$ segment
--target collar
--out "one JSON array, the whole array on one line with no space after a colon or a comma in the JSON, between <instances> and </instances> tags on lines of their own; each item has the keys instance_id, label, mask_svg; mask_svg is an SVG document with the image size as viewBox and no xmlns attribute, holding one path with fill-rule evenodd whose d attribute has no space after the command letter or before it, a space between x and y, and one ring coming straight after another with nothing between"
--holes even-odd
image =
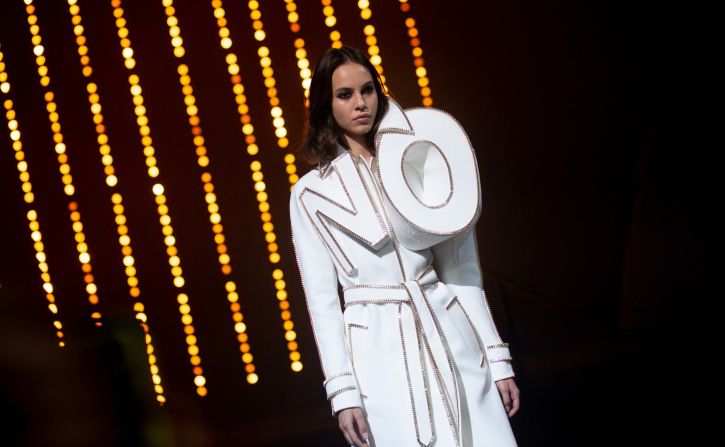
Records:
<instances>
[{"instance_id":1,"label":"collar","mask_svg":"<svg viewBox=\"0 0 725 447\"><path fill-rule=\"evenodd\" d=\"M335 158L331 161L327 163L323 164L322 163L318 164L319 175L321 179L324 179L331 171L332 164L339 158L344 155L348 153L347 149L338 142L336 148L336 153Z\"/></svg>"}]
</instances>

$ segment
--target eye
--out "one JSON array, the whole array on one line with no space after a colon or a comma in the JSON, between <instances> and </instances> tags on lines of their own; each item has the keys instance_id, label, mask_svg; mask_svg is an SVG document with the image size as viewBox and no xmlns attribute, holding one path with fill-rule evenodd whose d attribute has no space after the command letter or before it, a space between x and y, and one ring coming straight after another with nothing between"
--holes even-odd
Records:
<instances>
[{"instance_id":1,"label":"eye","mask_svg":"<svg viewBox=\"0 0 725 447\"><path fill-rule=\"evenodd\" d=\"M346 92L342 92L338 93L337 97L341 99L346 99L350 97L350 92L348 91L344 91Z\"/></svg>"},{"instance_id":2,"label":"eye","mask_svg":"<svg viewBox=\"0 0 725 447\"><path fill-rule=\"evenodd\" d=\"M363 93L371 93L373 90L373 86L371 85L367 85L367 86L363 88Z\"/></svg>"}]
</instances>

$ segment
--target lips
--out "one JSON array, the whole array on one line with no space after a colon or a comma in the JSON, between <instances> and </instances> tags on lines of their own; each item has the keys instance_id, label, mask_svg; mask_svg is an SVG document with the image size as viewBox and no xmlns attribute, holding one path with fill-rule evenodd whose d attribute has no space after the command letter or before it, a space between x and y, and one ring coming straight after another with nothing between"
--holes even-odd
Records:
<instances>
[{"instance_id":1,"label":"lips","mask_svg":"<svg viewBox=\"0 0 725 447\"><path fill-rule=\"evenodd\" d=\"M365 121L370 119L372 115L366 114L365 115L361 115L352 119L355 121Z\"/></svg>"}]
</instances>

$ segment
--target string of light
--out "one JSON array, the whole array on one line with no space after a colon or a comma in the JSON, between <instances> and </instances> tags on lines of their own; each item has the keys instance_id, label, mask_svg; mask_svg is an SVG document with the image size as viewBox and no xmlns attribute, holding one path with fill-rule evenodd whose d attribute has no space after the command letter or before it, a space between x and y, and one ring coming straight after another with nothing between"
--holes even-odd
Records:
<instances>
[{"instance_id":1,"label":"string of light","mask_svg":"<svg viewBox=\"0 0 725 447\"><path fill-rule=\"evenodd\" d=\"M250 16L254 30L254 39L262 44L258 46L257 51L268 98L270 106L270 111L277 141L278 146L283 149L287 148L289 144L285 122L283 110L281 106L273 70L269 47L263 44L266 38L262 18L262 14L257 0L252 0L247 3L250 12ZM289 152L283 157L286 164L286 171L291 189L299 178L297 174L297 168L295 164L295 155Z\"/></svg>"},{"instance_id":2,"label":"string of light","mask_svg":"<svg viewBox=\"0 0 725 447\"><path fill-rule=\"evenodd\" d=\"M332 5L332 0L322 0L323 14L325 17L324 24L330 29L329 38L331 42L331 46L334 48L338 48L342 47L341 34L335 27L337 20L334 9Z\"/></svg>"},{"instance_id":3,"label":"string of light","mask_svg":"<svg viewBox=\"0 0 725 447\"><path fill-rule=\"evenodd\" d=\"M101 158L106 184L111 193L111 199L119 245L121 249L123 269L129 294L132 300L135 317L144 333L144 339L148 364L157 401L160 405L166 402L165 396L147 316L141 296L133 252L131 236L127 224L123 196L117 187L119 182L116 171L102 112L101 99L97 84L92 80L94 71L92 67L80 11L77 0L67 0L81 68L81 72L86 82L87 97L96 135L96 140Z\"/></svg>"},{"instance_id":4,"label":"string of light","mask_svg":"<svg viewBox=\"0 0 725 447\"><path fill-rule=\"evenodd\" d=\"M54 288L49 270L37 212L35 208L35 197L30 177L29 168L23 148L19 126L13 101L9 98L11 87L5 67L4 55L0 46L0 92L5 97L3 104L14 155L23 193L23 200L28 206L26 216L35 253L43 289L46 299L48 308L52 315L56 338L60 348L65 346L63 327L59 317L59 312L54 293Z\"/></svg>"},{"instance_id":5,"label":"string of light","mask_svg":"<svg viewBox=\"0 0 725 447\"><path fill-rule=\"evenodd\" d=\"M268 259L273 267L272 274L284 329L291 362L291 369L296 372L301 371L303 367L298 349L297 337L289 308L288 294L283 270L277 266L281 258L276 240L268 196L261 163L258 159L259 148L257 145L247 100L244 94L245 89L240 72L237 55L231 50L232 44L226 18L226 12L223 7L221 0L212 0L213 14L216 20L221 47L226 53L225 59L230 80L242 126L242 131L245 135L246 151L252 159L250 166L263 229L267 243Z\"/></svg>"},{"instance_id":6,"label":"string of light","mask_svg":"<svg viewBox=\"0 0 725 447\"><path fill-rule=\"evenodd\" d=\"M216 198L215 189L211 172L207 169L210 162L201 125L201 121L188 66L182 62L186 51L184 47L178 18L172 0L162 0L164 7L169 34L175 57L180 60L177 69L191 132L198 164L202 170L201 179L214 241L218 255L217 259L222 273L226 279L225 287L240 350L248 382L256 383L258 379L248 339L247 329L239 301L236 282L230 276L232 272L231 258L227 248L220 208Z\"/></svg>"},{"instance_id":7,"label":"string of light","mask_svg":"<svg viewBox=\"0 0 725 447\"><path fill-rule=\"evenodd\" d=\"M386 79L383 73L382 59L380 55L380 49L377 44L378 40L375 34L376 31L374 26L371 22L372 12L370 5L369 0L358 0L357 5L360 10L360 15L366 25L364 26L363 31L366 37L365 39L368 49L369 59L380 75L382 83L385 84Z\"/></svg>"},{"instance_id":8,"label":"string of light","mask_svg":"<svg viewBox=\"0 0 725 447\"><path fill-rule=\"evenodd\" d=\"M128 78L139 133L165 246L197 393L202 397L208 393L189 298L185 291L185 281L163 184L159 179L160 174L135 61L121 0L111 0L124 64L129 71ZM188 65L184 61L185 49L173 0L162 0L174 55L178 59L177 71L198 164L201 168L200 177L225 289L248 382L257 383L259 379L249 343L246 322L240 306L238 285L232 277L232 260L228 248L214 182L209 167L210 162ZM163 404L165 397L138 278L123 197L118 188L119 181L103 116L99 88L94 79L85 32L77 0L67 0L79 59L106 184L109 190L125 277L136 318L144 331L148 362L158 401ZM284 272L279 265L281 258L258 146L236 52L232 52L232 42L221 0L212 0L211 4L216 21L239 117L258 205L270 266L292 370L303 370L290 310ZM91 306L92 321L98 326L102 326L99 292L73 177L55 93L52 87L34 0L24 0L35 62L51 132L77 254L83 277L85 294ZM13 101L9 98L10 86L0 50L0 92L5 95L3 103L24 197L28 210L26 214L49 310L53 316L59 345L64 347L64 328L60 321L36 208L34 194ZM269 105L269 111L278 147L288 151L290 142L261 11L261 0L245 0L252 22L254 42ZM404 19L420 94L424 106L432 106L433 100L417 23L411 12L411 0L398 0ZM295 56L302 88L307 99L312 74L305 41L301 35L299 1L284 0L287 20L294 37ZM356 0L363 26L368 56L385 83L377 31L372 24L371 0ZM341 48L342 40L332 0L321 0L325 26L332 47ZM290 188L299 180L295 156L286 152L283 160Z\"/></svg>"},{"instance_id":9,"label":"string of light","mask_svg":"<svg viewBox=\"0 0 725 447\"><path fill-rule=\"evenodd\" d=\"M97 326L102 326L102 314L96 309L99 302L98 290L93 273L91 258L83 229L84 227L79 209L78 204L73 198L75 194L75 188L65 144L54 94L50 86L49 70L47 66L44 54L45 50L42 44L42 38L33 0L24 0L33 49L40 84L44 93L43 97L45 102L53 138L55 151L65 195L69 198L68 207L70 220L76 243L76 248L83 273L84 289L92 309L91 317Z\"/></svg>"},{"instance_id":10,"label":"string of light","mask_svg":"<svg viewBox=\"0 0 725 447\"><path fill-rule=\"evenodd\" d=\"M307 52L305 46L305 40L301 37L297 37L294 42L295 52L295 56L297 59L297 65L299 69L299 74L302 81L301 83L304 90L305 99L309 97L309 89L311 82L311 77L312 73L310 67L310 62L307 57ZM285 0L287 13L287 19L290 24L290 29L295 35L299 36L300 30L299 19L299 15L297 11L297 6L294 0ZM308 101L306 100L306 106Z\"/></svg>"},{"instance_id":11,"label":"string of light","mask_svg":"<svg viewBox=\"0 0 725 447\"><path fill-rule=\"evenodd\" d=\"M409 41L414 59L415 72L422 99L423 106L432 106L433 102L431 95L431 90L429 84L429 79L427 76L427 71L424 64L423 52L420 41L419 35L419 31L416 27L416 22L410 13L410 4L408 0L399 0L401 11L406 15L405 24L407 29L407 33L410 39Z\"/></svg>"},{"instance_id":12,"label":"string of light","mask_svg":"<svg viewBox=\"0 0 725 447\"><path fill-rule=\"evenodd\" d=\"M127 77L133 99L134 111L147 167L147 174L155 183L152 188L157 206L156 210L159 217L167 255L174 286L178 289L177 298L182 324L186 335L185 340L194 378L197 394L202 397L207 395L206 381L201 364L200 350L197 344L197 339L189 302L189 297L184 291L185 281L170 216L169 209L166 203L165 188L158 179L160 172L158 167L148 118L146 111L140 78L135 71L136 61L133 57L134 53L120 0L112 0L111 3L125 67L131 74Z\"/></svg>"}]
</instances>

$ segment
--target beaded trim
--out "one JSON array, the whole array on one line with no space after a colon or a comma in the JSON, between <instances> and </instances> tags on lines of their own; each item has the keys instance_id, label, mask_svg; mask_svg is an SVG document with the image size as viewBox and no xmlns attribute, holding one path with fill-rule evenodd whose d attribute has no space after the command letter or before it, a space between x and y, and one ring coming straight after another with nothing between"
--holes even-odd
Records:
<instances>
[{"instance_id":1,"label":"beaded trim","mask_svg":"<svg viewBox=\"0 0 725 447\"><path fill-rule=\"evenodd\" d=\"M505 362L512 362L512 357L503 357L505 358L493 359L495 360L490 360L490 363Z\"/></svg>"},{"instance_id":2,"label":"beaded trim","mask_svg":"<svg viewBox=\"0 0 725 447\"><path fill-rule=\"evenodd\" d=\"M314 213L318 220L313 219L310 210L304 200L304 194L310 193L352 215L358 215L358 209L350 194L343 178L336 164L346 156L351 156L347 151L336 158L331 165L331 170L334 171L351 207L350 208L305 185L299 195L299 200L305 212L323 241L324 245L331 253L338 265L345 271L348 276L353 276L358 269L346 254L342 244L337 239L329 227L331 224L353 238L357 239L374 248L383 244L390 235L384 222L372 201L366 184L361 177L357 166L358 162L353 158L353 166L356 170L360 181L366 192L381 229L387 234L376 242L368 240L335 220L318 209ZM333 242L343 259L339 257L337 252L330 245L327 238L323 236L321 230L318 226L319 221L325 232Z\"/></svg>"},{"instance_id":3,"label":"beaded trim","mask_svg":"<svg viewBox=\"0 0 725 447\"><path fill-rule=\"evenodd\" d=\"M504 342L502 343L500 343L491 345L487 345L486 348L487 349L504 348L508 348L509 346L509 344Z\"/></svg>"},{"instance_id":4,"label":"beaded trim","mask_svg":"<svg viewBox=\"0 0 725 447\"><path fill-rule=\"evenodd\" d=\"M446 307L447 311L456 303L463 313L468 325L474 336L479 349L480 358L479 362L479 366L484 367L486 355L484 346L481 340L479 335L474 326L470 317L460 301L456 295Z\"/></svg>"},{"instance_id":5,"label":"beaded trim","mask_svg":"<svg viewBox=\"0 0 725 447\"><path fill-rule=\"evenodd\" d=\"M338 395L344 392L354 390L357 388L353 385L351 385L338 390L327 395L327 399L330 400L332 399Z\"/></svg>"},{"instance_id":6,"label":"beaded trim","mask_svg":"<svg viewBox=\"0 0 725 447\"><path fill-rule=\"evenodd\" d=\"M346 371L348 372L344 372L333 375L329 377L323 382L323 386L325 386L331 381L340 377L347 376L352 376L353 374L352 372Z\"/></svg>"}]
</instances>

